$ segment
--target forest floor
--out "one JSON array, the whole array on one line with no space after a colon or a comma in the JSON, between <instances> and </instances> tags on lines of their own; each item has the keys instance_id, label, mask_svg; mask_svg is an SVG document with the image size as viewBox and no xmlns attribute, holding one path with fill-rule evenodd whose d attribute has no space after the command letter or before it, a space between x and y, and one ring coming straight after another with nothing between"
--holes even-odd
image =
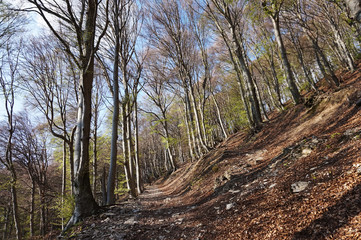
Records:
<instances>
[{"instance_id":1,"label":"forest floor","mask_svg":"<svg viewBox=\"0 0 361 240\"><path fill-rule=\"evenodd\" d=\"M356 101L361 98L361 66L353 73L343 72L338 75L343 79L341 87L332 91L322 86L323 93L317 95L305 94L306 104L288 107L283 112L270 114L270 121L264 123L263 131L251 136L243 132L234 134L196 162L186 164L169 176L147 186L145 192L135 200L130 199L109 207L103 213L89 218L74 228L67 237L74 239L160 239L253 239L361 239L361 108L355 105Z\"/></svg>"}]
</instances>

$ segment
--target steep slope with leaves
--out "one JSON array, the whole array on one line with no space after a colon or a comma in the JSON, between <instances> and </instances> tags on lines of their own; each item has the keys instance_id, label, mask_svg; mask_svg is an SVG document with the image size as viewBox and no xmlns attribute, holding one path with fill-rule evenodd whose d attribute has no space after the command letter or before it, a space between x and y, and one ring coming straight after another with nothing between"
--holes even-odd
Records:
<instances>
[{"instance_id":1,"label":"steep slope with leaves","mask_svg":"<svg viewBox=\"0 0 361 240\"><path fill-rule=\"evenodd\" d=\"M147 187L145 192L136 200L128 200L106 208L102 214L89 218L68 233L68 238L79 239L356 239L361 238L361 152L361 107L356 105L361 96L361 70L359 64L355 72L343 72L338 74L342 81L341 87L335 90L329 90L326 81L322 80L318 84L323 93L317 95L310 93L303 93L306 100L304 105L289 106L282 113L273 113L270 121L265 123L262 131L252 136L242 131L229 137L215 149L195 162L180 167L175 173Z\"/></svg>"}]
</instances>

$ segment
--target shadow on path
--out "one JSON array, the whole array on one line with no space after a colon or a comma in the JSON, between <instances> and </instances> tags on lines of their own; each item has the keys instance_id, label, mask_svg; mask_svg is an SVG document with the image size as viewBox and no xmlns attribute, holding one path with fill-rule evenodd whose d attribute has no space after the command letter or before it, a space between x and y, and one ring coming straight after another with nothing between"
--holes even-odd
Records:
<instances>
[{"instance_id":1,"label":"shadow on path","mask_svg":"<svg viewBox=\"0 0 361 240\"><path fill-rule=\"evenodd\" d=\"M328 208L326 212L319 218L315 220L309 225L302 230L294 234L293 240L304 239L313 239L317 240L324 239L330 236L343 226L347 225L352 218L358 215L361 211L361 184L359 184L348 192L334 205Z\"/></svg>"}]
</instances>

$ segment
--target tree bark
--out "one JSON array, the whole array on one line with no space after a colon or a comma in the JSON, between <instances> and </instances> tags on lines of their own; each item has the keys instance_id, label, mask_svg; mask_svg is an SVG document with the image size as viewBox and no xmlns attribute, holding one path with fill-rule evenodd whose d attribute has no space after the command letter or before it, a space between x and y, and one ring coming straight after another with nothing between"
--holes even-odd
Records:
<instances>
[{"instance_id":1,"label":"tree bark","mask_svg":"<svg viewBox=\"0 0 361 240\"><path fill-rule=\"evenodd\" d=\"M339 31L335 25L336 24L331 21L329 21L333 33L336 41L337 46L338 45L341 52L343 56L347 63L348 67L351 72L354 72L355 68L355 65L351 55L349 51L346 46L345 42L343 40Z\"/></svg>"},{"instance_id":2,"label":"tree bark","mask_svg":"<svg viewBox=\"0 0 361 240\"><path fill-rule=\"evenodd\" d=\"M331 82L327 79L329 79L329 77L326 73L324 76L329 83L332 84L332 83L336 85L337 87L341 84L340 83L336 75L335 74L331 65L327 59L323 52L320 48L318 44L315 40L311 39L314 48L317 53L316 57L317 56L320 56L324 64L328 71L331 76L331 77L332 82Z\"/></svg>"},{"instance_id":3,"label":"tree bark","mask_svg":"<svg viewBox=\"0 0 361 240\"><path fill-rule=\"evenodd\" d=\"M283 40L281 36L279 24L279 17L277 16L272 16L271 19L274 29L274 30L276 41L278 45L282 60L285 73L288 85L291 92L292 98L296 105L302 102L302 99L295 82L294 76L292 72L291 66L288 59L286 50L284 46Z\"/></svg>"},{"instance_id":4,"label":"tree bark","mask_svg":"<svg viewBox=\"0 0 361 240\"><path fill-rule=\"evenodd\" d=\"M19 217L19 213L17 195L17 190L16 188L17 178L14 167L12 165L11 170L12 168L11 177L12 175L11 183L11 188L10 186L12 199L13 217L15 229L16 235L16 237L19 240L23 239L22 238L21 226L20 224Z\"/></svg>"},{"instance_id":5,"label":"tree bark","mask_svg":"<svg viewBox=\"0 0 361 240\"><path fill-rule=\"evenodd\" d=\"M29 225L30 237L33 237L35 232L34 231L34 222L35 198L35 193L36 187L34 179L32 179L32 176L29 176L32 182L31 185L31 198L30 209L29 214L30 212ZM62 222L63 224L63 219Z\"/></svg>"},{"instance_id":6,"label":"tree bark","mask_svg":"<svg viewBox=\"0 0 361 240\"><path fill-rule=\"evenodd\" d=\"M211 95L212 93L212 98L216 109L218 121L220 125L224 138L228 138L228 135L223 123L223 121L221 115L220 109L217 101L215 98L214 94L212 92Z\"/></svg>"},{"instance_id":7,"label":"tree bark","mask_svg":"<svg viewBox=\"0 0 361 240\"><path fill-rule=\"evenodd\" d=\"M134 148L135 154L134 152L135 157L136 177L136 182L138 194L141 194L143 191L143 183L142 179L140 166L139 151L139 142L138 137L139 133L138 126L138 113L137 96L135 96L134 109L134 141L135 143Z\"/></svg>"},{"instance_id":8,"label":"tree bark","mask_svg":"<svg viewBox=\"0 0 361 240\"><path fill-rule=\"evenodd\" d=\"M61 205L62 211L64 208L64 200L66 192L66 175L67 169L66 165L67 157L67 144L65 140L63 140L63 161L62 184L61 201ZM64 218L62 214L61 218L62 226L62 231L64 228Z\"/></svg>"},{"instance_id":9,"label":"tree bark","mask_svg":"<svg viewBox=\"0 0 361 240\"><path fill-rule=\"evenodd\" d=\"M199 115L197 105L194 94L193 88L194 87L190 86L190 91L191 99L193 107L193 113L194 113L196 129L199 141L201 146L205 153L206 153L210 150L209 149L207 145L206 147L205 140L203 137Z\"/></svg>"},{"instance_id":10,"label":"tree bark","mask_svg":"<svg viewBox=\"0 0 361 240\"><path fill-rule=\"evenodd\" d=\"M119 5L117 0L114 0L115 13L114 20L115 42L114 56L113 69L113 113L112 126L111 147L110 164L109 168L107 190L107 204L109 205L115 203L115 197L114 193L115 187L115 180L117 164L117 144L118 136L119 114L119 84L118 80L119 74L119 55L120 45L119 12Z\"/></svg>"}]
</instances>

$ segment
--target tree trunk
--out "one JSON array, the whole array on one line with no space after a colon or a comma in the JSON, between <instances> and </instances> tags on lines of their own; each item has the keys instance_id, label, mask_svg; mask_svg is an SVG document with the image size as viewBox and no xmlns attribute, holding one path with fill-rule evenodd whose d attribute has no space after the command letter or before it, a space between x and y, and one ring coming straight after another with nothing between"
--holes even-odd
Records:
<instances>
[{"instance_id":1,"label":"tree trunk","mask_svg":"<svg viewBox=\"0 0 361 240\"><path fill-rule=\"evenodd\" d=\"M246 94L248 95L248 99L250 103L251 113L253 125L252 128L256 131L260 129L262 124L262 119L260 109L259 100L256 93L255 86L254 82L249 69L247 65L246 60L244 57L243 52L240 41L237 37L237 33L234 25L230 25L231 32L232 36L232 41L234 46L234 50L233 50L237 59L236 64L239 64L240 68L242 71L244 77L246 89Z\"/></svg>"},{"instance_id":2,"label":"tree trunk","mask_svg":"<svg viewBox=\"0 0 361 240\"><path fill-rule=\"evenodd\" d=\"M5 214L4 220L3 235L2 233L3 238L2 238L3 240L7 239L8 234L7 233L9 232L9 228L11 213L12 212L11 209L11 205L9 202L9 206L3 211L5 211L4 216Z\"/></svg>"},{"instance_id":3,"label":"tree trunk","mask_svg":"<svg viewBox=\"0 0 361 240\"><path fill-rule=\"evenodd\" d=\"M193 88L191 85L190 90L190 94L193 107L193 111L195 119L195 124L198 137L200 144L205 153L206 153L210 150L209 149L207 145L206 147L205 140L203 137L199 116L197 105L194 94Z\"/></svg>"},{"instance_id":4,"label":"tree trunk","mask_svg":"<svg viewBox=\"0 0 361 240\"><path fill-rule=\"evenodd\" d=\"M264 117L268 122L269 120L266 109L265 110L264 102L263 104L261 93L258 85L256 81L255 84L255 85L257 96L259 100L262 112L263 112Z\"/></svg>"},{"instance_id":5,"label":"tree trunk","mask_svg":"<svg viewBox=\"0 0 361 240\"><path fill-rule=\"evenodd\" d=\"M119 21L118 16L119 12L118 5L118 1L114 0L115 4L115 15L114 20L115 27L114 25L115 35L115 44L113 68L113 113L112 126L111 147L110 164L109 168L107 190L107 204L109 205L115 203L115 197L114 193L115 187L115 180L117 164L117 144L118 136L119 114L119 84L118 80L119 74L119 49L120 51Z\"/></svg>"},{"instance_id":6,"label":"tree trunk","mask_svg":"<svg viewBox=\"0 0 361 240\"><path fill-rule=\"evenodd\" d=\"M168 129L168 124L166 120L167 119L164 111L163 110L162 115L163 119L165 120L163 124L161 125L163 125L166 143L166 149L168 153L169 157L170 164L172 172L176 171L177 168L174 160L173 155L171 151L171 146L172 148L170 141L169 142L170 137Z\"/></svg>"},{"instance_id":7,"label":"tree trunk","mask_svg":"<svg viewBox=\"0 0 361 240\"><path fill-rule=\"evenodd\" d=\"M193 151L193 146L191 136L190 129L188 121L188 119L186 111L185 110L184 116L184 120L186 128L187 137L188 139L189 151L191 159L191 161L194 161L195 159L195 155ZM186 109L186 106L185 107Z\"/></svg>"},{"instance_id":8,"label":"tree trunk","mask_svg":"<svg viewBox=\"0 0 361 240\"><path fill-rule=\"evenodd\" d=\"M97 147L98 141L97 137L98 125L97 127L98 121L98 110L96 107L95 111L94 120L94 130L93 149L93 172L92 170L93 176L93 181L92 185L93 193L94 198L96 198L97 190L97 174L98 168L97 150L98 152Z\"/></svg>"},{"instance_id":9,"label":"tree trunk","mask_svg":"<svg viewBox=\"0 0 361 240\"><path fill-rule=\"evenodd\" d=\"M281 36L279 24L279 20L278 16L274 17L271 17L272 22L274 28L275 38L277 42L281 56L286 77L289 88L291 92L292 98L296 105L302 102L302 99L300 94L295 83L295 80L292 71L291 66L288 59L286 50Z\"/></svg>"},{"instance_id":10,"label":"tree trunk","mask_svg":"<svg viewBox=\"0 0 361 240\"><path fill-rule=\"evenodd\" d=\"M194 132L194 127L193 116L191 112L191 107L188 92L186 89L185 100L184 99L185 108L185 118L189 135L191 139L190 143L191 147L192 150L193 148L193 153L195 158L193 160L196 158L199 158L201 153L200 153Z\"/></svg>"},{"instance_id":11,"label":"tree trunk","mask_svg":"<svg viewBox=\"0 0 361 240\"><path fill-rule=\"evenodd\" d=\"M222 28L218 23L216 20L215 21L217 28L221 35L227 47L234 69L236 73L237 78L237 82L239 86L240 90L240 93L242 100L246 113L248 121L251 127L255 126L254 125L254 122L251 116L251 115L248 102L246 96L246 92L242 83L242 75L236 60L234 52L231 47L228 38L226 34Z\"/></svg>"},{"instance_id":12,"label":"tree trunk","mask_svg":"<svg viewBox=\"0 0 361 240\"><path fill-rule=\"evenodd\" d=\"M132 138L131 113L131 105L130 101L128 101L127 106L127 132L127 143L129 155L128 154L129 160L129 169L130 174L129 176L131 195L134 198L138 197L137 196L136 176L135 163L134 155L134 151Z\"/></svg>"},{"instance_id":13,"label":"tree trunk","mask_svg":"<svg viewBox=\"0 0 361 240\"><path fill-rule=\"evenodd\" d=\"M107 167L103 166L103 170L101 180L101 184L102 200L102 206L105 206L107 201L107 197L106 184L107 177L106 176L106 168Z\"/></svg>"},{"instance_id":14,"label":"tree trunk","mask_svg":"<svg viewBox=\"0 0 361 240\"><path fill-rule=\"evenodd\" d=\"M82 63L81 75L79 87L78 113L77 126L75 138L75 159L74 166L75 170L74 183L75 208L73 214L64 230L66 230L71 226L86 217L96 213L98 211L99 207L93 197L90 183L89 158L89 148L90 132L92 108L92 100L91 102L94 71L94 47L95 25L95 21L97 13L97 2L94 0L89 0L87 12L86 27L88 34L85 34L86 37L85 42L85 58Z\"/></svg>"},{"instance_id":15,"label":"tree trunk","mask_svg":"<svg viewBox=\"0 0 361 240\"><path fill-rule=\"evenodd\" d=\"M336 75L335 74L331 65L327 59L323 52L318 45L318 43L314 40L311 39L313 44L314 49L321 58L330 75L331 75L331 79L334 84L338 87L340 84L340 83ZM329 76L328 78L327 73L324 77L328 80Z\"/></svg>"},{"instance_id":16,"label":"tree trunk","mask_svg":"<svg viewBox=\"0 0 361 240\"><path fill-rule=\"evenodd\" d=\"M69 157L70 169L70 173L71 191L71 195L75 194L74 193L74 169L74 141L76 130L76 126L72 129L71 138L69 142Z\"/></svg>"},{"instance_id":17,"label":"tree trunk","mask_svg":"<svg viewBox=\"0 0 361 240\"><path fill-rule=\"evenodd\" d=\"M43 236L45 236L46 228L46 218L45 213L46 215L45 208L45 197L44 186L39 186L39 190L40 206L40 234Z\"/></svg>"},{"instance_id":18,"label":"tree trunk","mask_svg":"<svg viewBox=\"0 0 361 240\"><path fill-rule=\"evenodd\" d=\"M20 224L19 215L18 203L17 196L17 190L16 186L17 182L17 178L15 170L12 164L10 165L12 179L11 180L11 188L10 186L12 199L13 217L16 235L16 237L18 240L22 239L22 229Z\"/></svg>"},{"instance_id":19,"label":"tree trunk","mask_svg":"<svg viewBox=\"0 0 361 240\"><path fill-rule=\"evenodd\" d=\"M136 173L136 182L138 194L141 194L143 191L143 184L141 176L140 166L139 151L139 142L138 137L139 133L138 128L138 113L137 96L135 96L134 109L134 140L135 144L134 149Z\"/></svg>"},{"instance_id":20,"label":"tree trunk","mask_svg":"<svg viewBox=\"0 0 361 240\"><path fill-rule=\"evenodd\" d=\"M218 121L220 125L224 138L228 138L228 135L224 126L223 121L221 115L220 109L218 103L215 98L213 93L210 94L212 94L212 98L215 105L216 110L218 119Z\"/></svg>"},{"instance_id":21,"label":"tree trunk","mask_svg":"<svg viewBox=\"0 0 361 240\"><path fill-rule=\"evenodd\" d=\"M279 106L280 110L283 110L283 105L282 100L280 87L279 80L277 76L277 71L276 73L274 58L272 54L270 61L271 67L271 71L274 81L274 88L277 96L277 100L278 102L277 106Z\"/></svg>"},{"instance_id":22,"label":"tree trunk","mask_svg":"<svg viewBox=\"0 0 361 240\"><path fill-rule=\"evenodd\" d=\"M329 21L333 33L336 41L336 43L341 51L343 56L347 63L348 67L351 72L354 72L355 68L355 65L351 55L349 51L346 46L345 42L343 40L339 31L335 25L336 24L331 21Z\"/></svg>"},{"instance_id":23,"label":"tree trunk","mask_svg":"<svg viewBox=\"0 0 361 240\"><path fill-rule=\"evenodd\" d=\"M35 193L36 187L34 179L30 176L32 182L31 187L31 195L30 212L29 210L30 214L29 225L30 237L33 237L35 232L34 231L34 218L35 200ZM62 218L62 222L63 224L63 220Z\"/></svg>"},{"instance_id":24,"label":"tree trunk","mask_svg":"<svg viewBox=\"0 0 361 240\"><path fill-rule=\"evenodd\" d=\"M66 165L67 157L67 144L65 140L63 140L63 161L62 184L62 190L61 195L62 193L61 200L61 205L62 211L64 208L64 200L66 192L66 175L67 169ZM64 218L62 214L61 218L62 226L62 231L64 228Z\"/></svg>"}]
</instances>

